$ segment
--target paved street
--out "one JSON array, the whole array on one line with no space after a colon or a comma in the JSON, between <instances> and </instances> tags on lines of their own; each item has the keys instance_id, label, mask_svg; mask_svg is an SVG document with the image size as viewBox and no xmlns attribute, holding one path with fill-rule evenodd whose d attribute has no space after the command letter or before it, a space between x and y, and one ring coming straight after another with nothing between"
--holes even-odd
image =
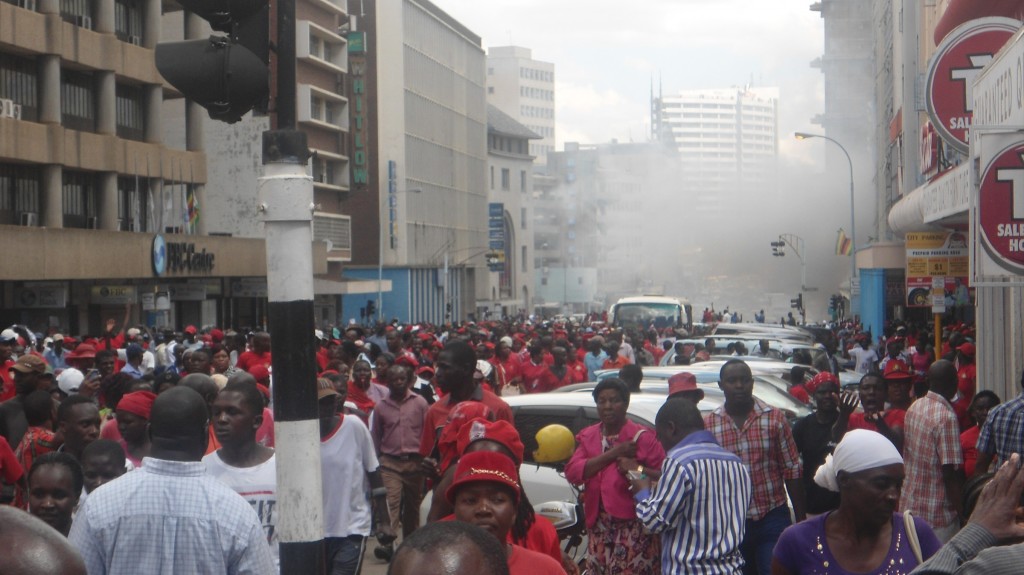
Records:
<instances>
[{"instance_id":1,"label":"paved street","mask_svg":"<svg viewBox=\"0 0 1024 575\"><path fill-rule=\"evenodd\" d=\"M376 545L376 540L371 538L368 542L363 564L362 575L386 575L388 564L374 557L373 550Z\"/></svg>"}]
</instances>

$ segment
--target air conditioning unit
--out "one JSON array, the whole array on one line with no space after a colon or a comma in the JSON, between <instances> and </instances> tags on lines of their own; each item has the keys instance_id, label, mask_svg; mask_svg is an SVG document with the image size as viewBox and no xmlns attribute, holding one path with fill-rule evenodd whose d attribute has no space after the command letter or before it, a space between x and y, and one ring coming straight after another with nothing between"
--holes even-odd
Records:
<instances>
[{"instance_id":1,"label":"air conditioning unit","mask_svg":"<svg viewBox=\"0 0 1024 575\"><path fill-rule=\"evenodd\" d=\"M18 0L17 5L22 8L33 11L36 11L37 0Z\"/></svg>"},{"instance_id":2,"label":"air conditioning unit","mask_svg":"<svg viewBox=\"0 0 1024 575\"><path fill-rule=\"evenodd\" d=\"M98 229L98 217L89 217L86 221L86 229Z\"/></svg>"},{"instance_id":3,"label":"air conditioning unit","mask_svg":"<svg viewBox=\"0 0 1024 575\"><path fill-rule=\"evenodd\" d=\"M139 46L141 43L141 38L138 36L133 35L129 35L128 38L128 42L134 45Z\"/></svg>"},{"instance_id":4,"label":"air conditioning unit","mask_svg":"<svg viewBox=\"0 0 1024 575\"><path fill-rule=\"evenodd\" d=\"M22 115L22 106L9 99L0 99L0 117L5 117L17 119L21 119Z\"/></svg>"},{"instance_id":5,"label":"air conditioning unit","mask_svg":"<svg viewBox=\"0 0 1024 575\"><path fill-rule=\"evenodd\" d=\"M33 212L21 212L19 222L21 226L28 226L33 227L38 226L38 214Z\"/></svg>"},{"instance_id":6,"label":"air conditioning unit","mask_svg":"<svg viewBox=\"0 0 1024 575\"><path fill-rule=\"evenodd\" d=\"M78 16L76 19L76 24L80 27L87 29L92 30L93 26L91 17L87 16Z\"/></svg>"}]
</instances>

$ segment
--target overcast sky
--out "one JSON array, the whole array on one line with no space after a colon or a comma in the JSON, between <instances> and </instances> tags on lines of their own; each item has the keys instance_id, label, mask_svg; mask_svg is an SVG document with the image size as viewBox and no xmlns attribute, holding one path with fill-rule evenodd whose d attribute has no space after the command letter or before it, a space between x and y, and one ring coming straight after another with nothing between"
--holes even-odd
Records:
<instances>
[{"instance_id":1,"label":"overcast sky","mask_svg":"<svg viewBox=\"0 0 1024 575\"><path fill-rule=\"evenodd\" d=\"M810 11L811 0L773 0L765 3L748 0L636 0L624 3L605 0L433 0L438 6L483 37L483 47L513 45L531 48L535 59L553 62L556 67L556 132L559 150L563 142L600 143L616 138L621 141L644 141L649 133L649 99L652 77L656 86L659 78L666 94L682 89L731 87L747 84L780 87L780 149L784 160L801 163L814 161L813 147L794 142L790 135L795 131L821 131L809 121L813 115L823 112L823 82L821 72L808 66L823 51L823 26L819 13Z\"/></svg>"}]
</instances>

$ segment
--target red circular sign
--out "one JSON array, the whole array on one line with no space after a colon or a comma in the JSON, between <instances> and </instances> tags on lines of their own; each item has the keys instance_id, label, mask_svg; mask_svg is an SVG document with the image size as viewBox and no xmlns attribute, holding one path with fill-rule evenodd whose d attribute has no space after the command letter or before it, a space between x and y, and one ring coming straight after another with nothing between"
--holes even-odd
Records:
<instances>
[{"instance_id":1,"label":"red circular sign","mask_svg":"<svg viewBox=\"0 0 1024 575\"><path fill-rule=\"evenodd\" d=\"M973 112L973 103L970 98L973 81L977 75L1019 28L1022 23L1012 18L990 17L972 20L960 25L948 34L937 48L930 62L927 80L926 102L929 115L937 131L944 140L962 153L968 153L968 138Z\"/></svg>"},{"instance_id":2,"label":"red circular sign","mask_svg":"<svg viewBox=\"0 0 1024 575\"><path fill-rule=\"evenodd\" d=\"M1004 149L990 162L982 177L978 199L978 218L980 233L986 250L993 259L1005 268L1015 273L1024 273L1024 141Z\"/></svg>"}]
</instances>

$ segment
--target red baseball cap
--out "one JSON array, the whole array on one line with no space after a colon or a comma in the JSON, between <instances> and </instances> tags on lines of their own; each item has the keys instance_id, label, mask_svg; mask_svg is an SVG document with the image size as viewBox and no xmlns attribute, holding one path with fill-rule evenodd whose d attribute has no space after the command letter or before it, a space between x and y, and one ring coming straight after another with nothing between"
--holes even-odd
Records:
<instances>
[{"instance_id":1,"label":"red baseball cap","mask_svg":"<svg viewBox=\"0 0 1024 575\"><path fill-rule=\"evenodd\" d=\"M265 383L269 381L270 377L270 373L268 369L264 365L259 364L251 366L247 371L255 378L258 383Z\"/></svg>"},{"instance_id":2,"label":"red baseball cap","mask_svg":"<svg viewBox=\"0 0 1024 575\"><path fill-rule=\"evenodd\" d=\"M185 327L183 331L186 333L191 334L193 335L197 333L197 328L193 325L189 325Z\"/></svg>"},{"instance_id":3,"label":"red baseball cap","mask_svg":"<svg viewBox=\"0 0 1024 575\"><path fill-rule=\"evenodd\" d=\"M884 380L899 381L913 379L914 373L905 362L899 359L890 359L886 364L884 372Z\"/></svg>"},{"instance_id":4,"label":"red baseball cap","mask_svg":"<svg viewBox=\"0 0 1024 575\"><path fill-rule=\"evenodd\" d=\"M459 446L459 439L462 428L471 421L481 420L486 421L493 417L493 411L487 406L481 402L473 401L465 401L456 405L449 414L448 421L438 435L438 449L440 457L440 467L442 471L447 469L456 458L463 452Z\"/></svg>"},{"instance_id":5,"label":"red baseball cap","mask_svg":"<svg viewBox=\"0 0 1024 575\"><path fill-rule=\"evenodd\" d=\"M804 386L807 391L812 394L823 384L829 382L839 385L839 380L837 376L830 372L821 372L817 374L809 381Z\"/></svg>"},{"instance_id":6,"label":"red baseball cap","mask_svg":"<svg viewBox=\"0 0 1024 575\"><path fill-rule=\"evenodd\" d=\"M520 489L518 473L515 463L504 454L487 451L479 451L467 454L461 458L457 466L453 482L446 492L446 498L448 502L454 504L455 496L459 488L466 484L476 482L486 482L499 483L512 489L517 505L520 497Z\"/></svg>"},{"instance_id":7,"label":"red baseball cap","mask_svg":"<svg viewBox=\"0 0 1024 575\"><path fill-rule=\"evenodd\" d=\"M668 380L668 387L669 385L668 395L672 395L679 392L696 391L699 389L697 385L696 377L692 373L686 372L682 372L671 376Z\"/></svg>"},{"instance_id":8,"label":"red baseball cap","mask_svg":"<svg viewBox=\"0 0 1024 575\"><path fill-rule=\"evenodd\" d=\"M965 355L973 357L976 352L976 348L973 343L967 342L957 347L956 349Z\"/></svg>"}]
</instances>

